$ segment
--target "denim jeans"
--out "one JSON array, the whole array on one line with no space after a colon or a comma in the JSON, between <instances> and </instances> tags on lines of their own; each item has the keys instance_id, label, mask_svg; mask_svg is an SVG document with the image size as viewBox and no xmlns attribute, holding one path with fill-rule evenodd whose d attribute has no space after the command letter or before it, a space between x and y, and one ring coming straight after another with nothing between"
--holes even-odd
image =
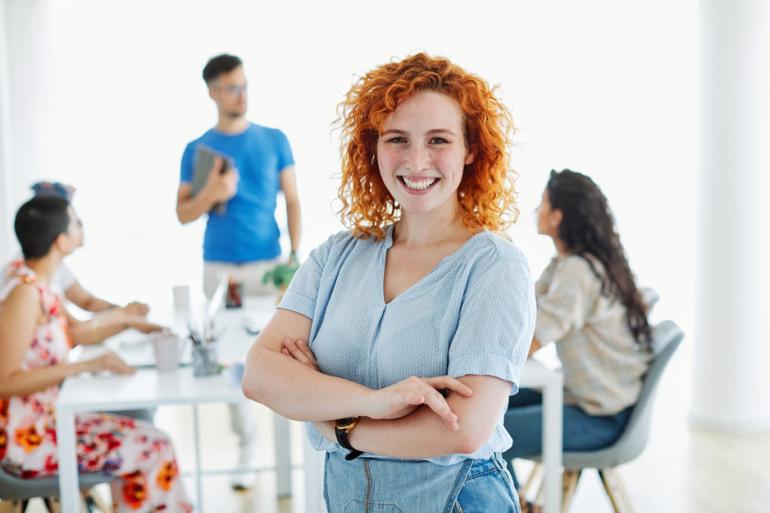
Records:
<instances>
[{"instance_id":1,"label":"denim jeans","mask_svg":"<svg viewBox=\"0 0 770 513\"><path fill-rule=\"evenodd\" d=\"M334 452L326 454L324 495L328 513L520 513L518 499L501 455L497 453L487 460L468 460L452 465L442 466L428 461L410 460L390 460L362 457L347 462L342 454Z\"/></svg>"},{"instance_id":2,"label":"denim jeans","mask_svg":"<svg viewBox=\"0 0 770 513\"><path fill-rule=\"evenodd\" d=\"M542 451L542 394L529 389L521 389L518 394L509 398L509 406L505 416L504 425L513 439L513 446L503 454L517 490L520 487L511 462L512 458L538 456ZM629 407L615 414L606 416L590 415L577 406L571 405L563 405L563 438L562 442L564 451L590 451L607 447L617 440L625 428L633 408Z\"/></svg>"},{"instance_id":3,"label":"denim jeans","mask_svg":"<svg viewBox=\"0 0 770 513\"><path fill-rule=\"evenodd\" d=\"M476 460L472 466L458 495L453 513L520 513L518 497L513 486L512 479L506 468L505 462L500 454L495 454L492 458L485 460Z\"/></svg>"}]
</instances>

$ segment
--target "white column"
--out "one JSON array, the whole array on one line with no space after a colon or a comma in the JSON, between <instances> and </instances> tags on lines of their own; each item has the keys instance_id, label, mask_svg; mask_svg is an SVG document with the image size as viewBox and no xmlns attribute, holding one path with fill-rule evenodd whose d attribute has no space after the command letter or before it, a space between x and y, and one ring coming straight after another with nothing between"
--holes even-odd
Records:
<instances>
[{"instance_id":1,"label":"white column","mask_svg":"<svg viewBox=\"0 0 770 513\"><path fill-rule=\"evenodd\" d=\"M770 429L770 384L767 346L770 341L766 304L770 302L770 288L762 259L770 234L770 223L763 216L763 203L769 201L764 174L768 174L768 126L765 117L770 96L768 78L770 67L770 5L764 0L699 0L700 54L700 118L697 208L696 329L689 341L694 347L695 361L693 397L690 414L693 425L708 429L740 432Z\"/></svg>"}]
</instances>

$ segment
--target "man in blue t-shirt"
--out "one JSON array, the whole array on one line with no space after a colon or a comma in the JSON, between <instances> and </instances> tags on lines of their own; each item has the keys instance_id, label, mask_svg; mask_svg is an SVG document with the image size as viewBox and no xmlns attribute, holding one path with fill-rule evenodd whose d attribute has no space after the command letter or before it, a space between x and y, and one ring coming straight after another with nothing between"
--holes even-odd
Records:
<instances>
[{"instance_id":1,"label":"man in blue t-shirt","mask_svg":"<svg viewBox=\"0 0 770 513\"><path fill-rule=\"evenodd\" d=\"M247 102L246 79L241 59L230 55L219 55L208 62L203 71L203 77L208 87L209 95L217 105L218 119L216 126L188 144L183 153L177 201L177 217L184 224L194 221L204 214L208 215L203 247L204 267L204 289L208 297L215 291L219 276L227 272L233 281L243 284L245 296L270 293L270 289L262 285L262 276L275 264L281 253L279 242L280 232L275 218L276 198L279 191L284 193L291 250L290 259L294 259L300 240L300 205L297 191L293 156L288 140L282 131L250 123L246 118ZM193 196L194 170L201 146L219 155L201 190Z\"/></svg>"},{"instance_id":2,"label":"man in blue t-shirt","mask_svg":"<svg viewBox=\"0 0 770 513\"><path fill-rule=\"evenodd\" d=\"M287 138L280 130L251 123L245 117L247 109L247 83L241 60L237 57L223 54L210 59L202 71L210 97L215 103L218 111L218 124L187 145L183 154L176 208L178 219L184 224L194 221L204 214L208 216L203 245L204 269L204 290L207 296L212 295L222 274L227 273L231 280L243 284L243 295L265 294L275 290L261 284L263 275L274 266L281 253L279 242L280 232L274 216L277 193L284 192L291 251L289 259L295 261L300 239L300 206L297 190L292 152ZM257 464L256 445L256 416L253 404L244 401L230 407L232 428L239 437L239 467L253 467ZM200 146L218 154L202 188L193 196L194 172ZM255 482L255 473L240 473L233 476L231 483L235 489L250 488Z\"/></svg>"}]
</instances>

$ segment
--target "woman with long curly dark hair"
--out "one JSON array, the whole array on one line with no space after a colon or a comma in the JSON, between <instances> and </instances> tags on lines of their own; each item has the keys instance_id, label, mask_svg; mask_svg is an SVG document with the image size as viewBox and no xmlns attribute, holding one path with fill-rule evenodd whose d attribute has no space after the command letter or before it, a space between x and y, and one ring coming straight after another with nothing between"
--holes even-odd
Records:
<instances>
[{"instance_id":1,"label":"woman with long curly dark hair","mask_svg":"<svg viewBox=\"0 0 770 513\"><path fill-rule=\"evenodd\" d=\"M512 442L502 423L509 395L515 392L534 328L536 299L523 252L496 234L515 218L514 191L508 164L510 116L487 83L447 60L422 53L376 67L353 85L341 106L342 146L341 217L349 229L331 237L302 265L273 317L250 350L243 381L245 394L287 417L307 421L311 445L325 453L325 497L331 513L388 512L518 512L518 502L501 454Z\"/></svg>"},{"instance_id":2,"label":"woman with long curly dark hair","mask_svg":"<svg viewBox=\"0 0 770 513\"><path fill-rule=\"evenodd\" d=\"M555 342L564 373L563 448L567 451L593 450L610 445L622 432L641 389L642 379L651 359L649 347L650 331L646 308L629 266L606 197L588 176L566 169L560 172L552 171L538 208L538 232L552 239L557 253L536 283L537 319L530 355L544 344ZM514 446L504 455L512 472L511 458L534 456L541 453L542 421L542 396L535 391L523 390L510 400L504 423L514 439Z\"/></svg>"}]
</instances>

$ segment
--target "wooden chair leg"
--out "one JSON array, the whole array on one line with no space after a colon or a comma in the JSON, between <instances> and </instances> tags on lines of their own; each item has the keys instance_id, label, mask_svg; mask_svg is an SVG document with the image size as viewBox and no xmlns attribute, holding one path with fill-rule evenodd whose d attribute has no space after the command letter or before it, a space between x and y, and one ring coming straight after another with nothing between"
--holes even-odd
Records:
<instances>
[{"instance_id":1,"label":"wooden chair leg","mask_svg":"<svg viewBox=\"0 0 770 513\"><path fill-rule=\"evenodd\" d=\"M562 485L563 485L562 496L562 513L567 513L568 511L575 493L576 487L581 474L581 470L565 470L563 474Z\"/></svg>"},{"instance_id":2,"label":"wooden chair leg","mask_svg":"<svg viewBox=\"0 0 770 513\"><path fill-rule=\"evenodd\" d=\"M43 498L46 508L49 513L61 513L61 507L59 499L54 497Z\"/></svg>"},{"instance_id":3,"label":"wooden chair leg","mask_svg":"<svg viewBox=\"0 0 770 513\"><path fill-rule=\"evenodd\" d=\"M542 464L538 463L534 463L525 483L521 488L520 495L528 496L531 488L534 484L542 473L543 468Z\"/></svg>"},{"instance_id":4,"label":"wooden chair leg","mask_svg":"<svg viewBox=\"0 0 770 513\"><path fill-rule=\"evenodd\" d=\"M0 513L22 513L22 501L17 501L1 500L0 498Z\"/></svg>"},{"instance_id":5,"label":"wooden chair leg","mask_svg":"<svg viewBox=\"0 0 770 513\"><path fill-rule=\"evenodd\" d=\"M544 496L545 492L544 488L544 480L541 478L538 488L537 492L533 501L532 502L531 513L542 513L542 508L544 501Z\"/></svg>"},{"instance_id":6,"label":"wooden chair leg","mask_svg":"<svg viewBox=\"0 0 770 513\"><path fill-rule=\"evenodd\" d=\"M616 468L599 469L599 475L606 491L610 499L613 509L615 513L633 513L633 510L628 500L622 480Z\"/></svg>"}]
</instances>

